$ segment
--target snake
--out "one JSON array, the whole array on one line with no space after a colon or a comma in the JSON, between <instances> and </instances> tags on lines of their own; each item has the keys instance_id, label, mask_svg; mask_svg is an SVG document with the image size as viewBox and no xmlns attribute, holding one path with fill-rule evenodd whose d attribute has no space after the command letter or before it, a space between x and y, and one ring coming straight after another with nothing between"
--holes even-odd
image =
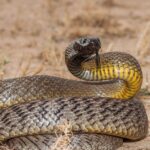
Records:
<instances>
[{"instance_id":1,"label":"snake","mask_svg":"<svg viewBox=\"0 0 150 150\"><path fill-rule=\"evenodd\" d=\"M103 53L100 51L101 47L100 39L96 37L81 37L71 42L65 51L65 62L68 69L76 78L77 76L79 80L74 80L45 75L37 75L0 80L0 142L15 150L97 150L115 150L122 146L124 140L128 140L135 141L143 139L147 135L148 129L148 118L143 104L137 96L142 84L143 77L141 68L138 62L134 57L127 53L119 52L111 52Z\"/></svg>"}]
</instances>

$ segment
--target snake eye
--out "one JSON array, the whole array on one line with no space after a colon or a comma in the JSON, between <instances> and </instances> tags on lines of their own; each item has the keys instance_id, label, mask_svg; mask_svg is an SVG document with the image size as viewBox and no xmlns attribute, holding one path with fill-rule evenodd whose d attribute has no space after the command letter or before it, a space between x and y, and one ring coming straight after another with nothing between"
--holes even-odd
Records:
<instances>
[{"instance_id":1,"label":"snake eye","mask_svg":"<svg viewBox=\"0 0 150 150\"><path fill-rule=\"evenodd\" d=\"M84 47L85 46L89 45L90 43L90 39L86 38L82 38L80 39L79 40L79 44Z\"/></svg>"}]
</instances>

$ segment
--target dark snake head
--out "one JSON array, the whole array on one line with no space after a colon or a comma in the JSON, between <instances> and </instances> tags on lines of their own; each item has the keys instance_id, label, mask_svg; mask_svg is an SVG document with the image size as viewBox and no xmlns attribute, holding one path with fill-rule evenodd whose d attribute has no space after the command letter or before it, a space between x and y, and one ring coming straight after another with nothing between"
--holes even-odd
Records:
<instances>
[{"instance_id":1,"label":"dark snake head","mask_svg":"<svg viewBox=\"0 0 150 150\"><path fill-rule=\"evenodd\" d=\"M98 52L101 47L101 44L99 38L93 37L83 37L81 38L80 38L76 40L75 41L74 45L73 46L74 50L76 51L83 56L91 56L92 54L96 54L96 64L97 68L99 67L100 63L100 59L99 54Z\"/></svg>"},{"instance_id":2,"label":"dark snake head","mask_svg":"<svg viewBox=\"0 0 150 150\"><path fill-rule=\"evenodd\" d=\"M77 52L84 55L89 55L94 54L99 51L100 47L101 49L101 44L99 38L91 37L84 37L80 38L76 40L75 41L74 45L73 47L75 51L79 51Z\"/></svg>"}]
</instances>

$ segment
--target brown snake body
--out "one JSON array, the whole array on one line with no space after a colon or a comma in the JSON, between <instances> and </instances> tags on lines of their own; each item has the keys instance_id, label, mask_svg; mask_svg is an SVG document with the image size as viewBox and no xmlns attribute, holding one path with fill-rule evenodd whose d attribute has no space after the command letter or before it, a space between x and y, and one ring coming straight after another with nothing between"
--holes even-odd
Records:
<instances>
[{"instance_id":1,"label":"brown snake body","mask_svg":"<svg viewBox=\"0 0 150 150\"><path fill-rule=\"evenodd\" d=\"M11 79L5 80L0 82L0 140L16 150L46 150L61 149L62 143L57 145L57 147L54 145L57 140L57 135L62 134L60 127L64 127L66 120L70 125L71 134L69 134L69 139L66 140L64 147L73 150L114 150L121 146L124 138L132 140L138 140L146 136L148 128L148 121L144 106L137 98L133 98L135 94L139 91L142 81L142 74L141 69L138 63L131 55L119 52L115 52L99 55L97 51L100 47L100 41L96 38L83 38L76 40L66 49L65 56L67 66L71 73L78 77L91 81L85 82L47 76L34 76Z\"/></svg>"}]
</instances>

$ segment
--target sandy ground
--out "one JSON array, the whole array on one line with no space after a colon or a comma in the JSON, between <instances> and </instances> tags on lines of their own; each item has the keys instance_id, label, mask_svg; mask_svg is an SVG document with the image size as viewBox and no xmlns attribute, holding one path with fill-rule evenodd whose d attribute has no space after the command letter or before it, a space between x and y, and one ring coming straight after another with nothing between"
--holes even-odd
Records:
<instances>
[{"instance_id":1,"label":"sandy ground","mask_svg":"<svg viewBox=\"0 0 150 150\"><path fill-rule=\"evenodd\" d=\"M148 91L150 84L150 41L149 43L150 35L150 0L128 0L124 1L118 0L75 0L77 1L69 0L26 0L0 0L0 75L1 79L9 78L28 75L41 74L53 75L68 78L74 78L68 72L64 63L64 58L63 53L65 48L71 40L81 36L90 35L100 37L102 44L102 52L111 51L122 51L130 53L138 59L141 64L144 75L144 79L143 86L145 94L142 99L145 105L149 119L150 119L150 100ZM147 137L141 141L133 143L125 143L121 150L131 149L132 150L150 150L150 132Z\"/></svg>"}]
</instances>

